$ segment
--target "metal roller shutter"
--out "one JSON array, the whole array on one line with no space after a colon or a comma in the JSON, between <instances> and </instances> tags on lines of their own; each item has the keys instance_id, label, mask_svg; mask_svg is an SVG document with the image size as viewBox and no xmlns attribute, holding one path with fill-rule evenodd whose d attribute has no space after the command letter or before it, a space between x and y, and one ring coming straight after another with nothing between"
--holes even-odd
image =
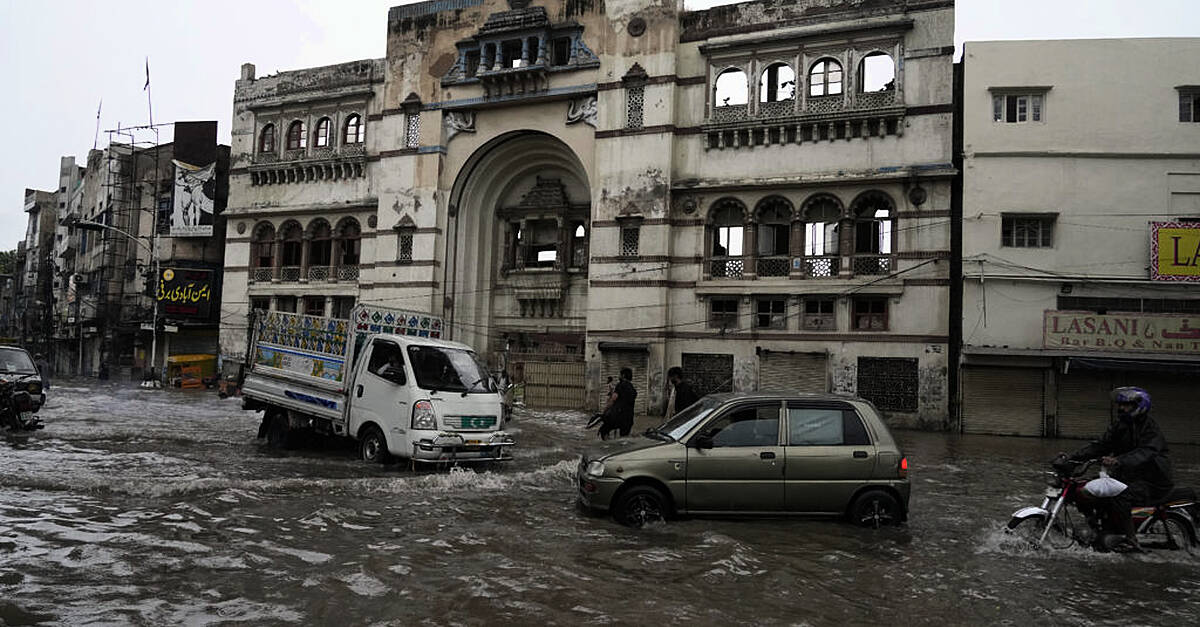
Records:
<instances>
[{"instance_id":1,"label":"metal roller shutter","mask_svg":"<svg viewBox=\"0 0 1200 627\"><path fill-rule=\"evenodd\" d=\"M1145 376L1141 385L1151 396L1152 404L1151 415L1159 425L1169 443L1179 443L1200 444L1200 388L1194 376L1190 379L1184 376L1161 373L1150 373ZM1127 385L1140 385L1136 382L1128 382Z\"/></svg>"},{"instance_id":2,"label":"metal roller shutter","mask_svg":"<svg viewBox=\"0 0 1200 627\"><path fill-rule=\"evenodd\" d=\"M643 415L647 414L647 405L649 397L647 378L647 353L640 351L616 350L602 351L602 367L601 388L605 389L607 377L612 376L614 387L619 380L620 369L627 367L632 369L633 373L632 383L637 391L637 396L635 402L635 415Z\"/></svg>"},{"instance_id":3,"label":"metal roller shutter","mask_svg":"<svg viewBox=\"0 0 1200 627\"><path fill-rule=\"evenodd\" d=\"M964 433L1040 436L1043 430L1044 392L1044 375L1041 369L988 367L968 367L963 369L963 429Z\"/></svg>"},{"instance_id":4,"label":"metal roller shutter","mask_svg":"<svg viewBox=\"0 0 1200 627\"><path fill-rule=\"evenodd\" d=\"M827 358L825 354L764 352L760 355L759 380L759 389L785 391L823 393L828 392L827 373Z\"/></svg>"},{"instance_id":5,"label":"metal roller shutter","mask_svg":"<svg viewBox=\"0 0 1200 627\"><path fill-rule=\"evenodd\" d=\"M1058 413L1058 436L1064 438L1093 439L1104 433L1112 419L1110 395L1114 382L1112 374L1102 372L1080 372L1064 375L1059 378L1057 395Z\"/></svg>"}]
</instances>

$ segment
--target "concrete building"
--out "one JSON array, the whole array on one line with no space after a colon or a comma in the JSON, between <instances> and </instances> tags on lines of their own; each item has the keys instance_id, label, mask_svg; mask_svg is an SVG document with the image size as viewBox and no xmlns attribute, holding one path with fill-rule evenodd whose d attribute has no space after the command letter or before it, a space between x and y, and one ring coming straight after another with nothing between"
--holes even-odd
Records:
<instances>
[{"instance_id":1,"label":"concrete building","mask_svg":"<svg viewBox=\"0 0 1200 627\"><path fill-rule=\"evenodd\" d=\"M1105 430L1110 418L1109 390L1116 385L1140 385L1152 393L1155 415L1170 440L1200 443L1196 385L1200 371L1200 138L1200 38L1100 40L969 42L964 49L962 112L964 146L963 191L962 428L967 432L1091 438Z\"/></svg>"},{"instance_id":2,"label":"concrete building","mask_svg":"<svg viewBox=\"0 0 1200 627\"><path fill-rule=\"evenodd\" d=\"M64 239L57 250L61 266L59 306L55 318L56 357L61 371L139 381L152 374L160 378L172 375L172 366L182 354L190 361L205 362L208 376L214 375L217 352L220 278L224 252L224 211L227 194L228 147L216 144L216 122L175 122L173 143L112 143L102 150L90 150L86 166L81 173L70 156L61 162L60 208Z\"/></svg>"},{"instance_id":3,"label":"concrete building","mask_svg":"<svg viewBox=\"0 0 1200 627\"><path fill-rule=\"evenodd\" d=\"M22 257L21 271L17 273L13 304L14 338L31 353L47 352L51 345L52 326L49 321L52 308L53 293L52 289L54 270L53 255L56 212L54 192L26 189L24 196L24 210L27 215L27 226L25 238L18 249L18 256Z\"/></svg>"},{"instance_id":4,"label":"concrete building","mask_svg":"<svg viewBox=\"0 0 1200 627\"><path fill-rule=\"evenodd\" d=\"M681 364L701 392L785 387L860 394L872 400L898 424L942 427L948 420L950 251L953 2L946 0L828 2L824 0L758 1L687 13L678 0L565 1L437 0L392 8L387 19L387 57L258 77L247 63L235 88L230 202L221 351L231 370L243 357L248 307L344 315L355 302L378 303L438 314L446 319L445 337L468 343L526 383L527 400L545 405L594 406L621 366L633 367L640 412L662 408L666 368Z\"/></svg>"}]
</instances>

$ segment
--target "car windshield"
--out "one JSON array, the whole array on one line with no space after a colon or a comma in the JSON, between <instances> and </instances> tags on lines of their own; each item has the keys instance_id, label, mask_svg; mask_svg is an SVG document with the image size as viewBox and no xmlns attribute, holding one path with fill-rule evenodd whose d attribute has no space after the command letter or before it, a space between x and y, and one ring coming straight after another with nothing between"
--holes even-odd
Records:
<instances>
[{"instance_id":1,"label":"car windshield","mask_svg":"<svg viewBox=\"0 0 1200 627\"><path fill-rule=\"evenodd\" d=\"M407 350L418 387L429 390L474 393L492 393L496 391L493 381L488 371L478 360L473 352L460 349L426 345L410 345Z\"/></svg>"},{"instance_id":2,"label":"car windshield","mask_svg":"<svg viewBox=\"0 0 1200 627\"><path fill-rule=\"evenodd\" d=\"M0 373L11 374L37 374L36 366L26 351L20 349L6 348L0 348Z\"/></svg>"},{"instance_id":3,"label":"car windshield","mask_svg":"<svg viewBox=\"0 0 1200 627\"><path fill-rule=\"evenodd\" d=\"M699 422L709 415L720 403L712 397L706 397L698 401L655 429L655 430L668 436L678 441Z\"/></svg>"}]
</instances>

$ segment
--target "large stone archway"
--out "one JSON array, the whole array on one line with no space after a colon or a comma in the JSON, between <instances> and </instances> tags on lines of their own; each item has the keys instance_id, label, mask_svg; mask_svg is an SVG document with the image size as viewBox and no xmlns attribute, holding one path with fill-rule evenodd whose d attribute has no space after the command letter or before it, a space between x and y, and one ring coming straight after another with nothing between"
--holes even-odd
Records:
<instances>
[{"instance_id":1,"label":"large stone archway","mask_svg":"<svg viewBox=\"0 0 1200 627\"><path fill-rule=\"evenodd\" d=\"M507 351L510 361L572 364L579 363L580 387L586 326L588 243L591 237L590 186L585 168L570 147L550 134L528 131L503 134L476 149L457 174L450 191L445 284L447 322L454 330L454 339L470 344L482 353L493 355ZM565 390L547 404L558 406L574 406L575 390Z\"/></svg>"}]
</instances>

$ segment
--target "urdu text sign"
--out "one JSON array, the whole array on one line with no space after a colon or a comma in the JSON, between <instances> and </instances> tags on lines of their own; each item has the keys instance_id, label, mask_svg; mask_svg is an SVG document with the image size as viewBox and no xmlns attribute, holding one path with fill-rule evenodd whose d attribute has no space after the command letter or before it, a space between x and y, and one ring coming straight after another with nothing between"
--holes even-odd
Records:
<instances>
[{"instance_id":1,"label":"urdu text sign","mask_svg":"<svg viewBox=\"0 0 1200 627\"><path fill-rule=\"evenodd\" d=\"M1151 222L1151 276L1152 280L1175 281L1200 281L1200 223L1176 222Z\"/></svg>"}]
</instances>

